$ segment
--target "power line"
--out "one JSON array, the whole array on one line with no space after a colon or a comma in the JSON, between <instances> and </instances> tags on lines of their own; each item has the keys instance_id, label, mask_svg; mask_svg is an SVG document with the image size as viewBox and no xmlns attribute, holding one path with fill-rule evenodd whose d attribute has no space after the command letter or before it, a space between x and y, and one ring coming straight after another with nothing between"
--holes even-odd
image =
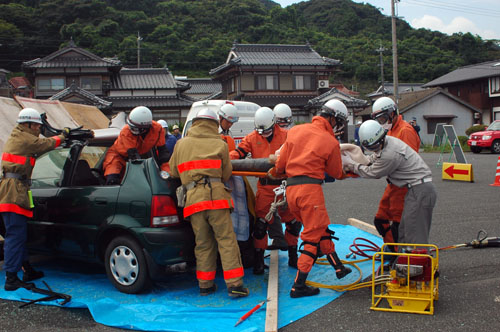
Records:
<instances>
[{"instance_id":1,"label":"power line","mask_svg":"<svg viewBox=\"0 0 500 332\"><path fill-rule=\"evenodd\" d=\"M498 17L500 18L500 11L492 9L486 9L475 7L471 7L467 6L448 3L440 3L435 1L421 0L415 1L417 0L405 0L405 2L418 6L429 7L446 10L453 11L470 14L483 16Z\"/></svg>"}]
</instances>

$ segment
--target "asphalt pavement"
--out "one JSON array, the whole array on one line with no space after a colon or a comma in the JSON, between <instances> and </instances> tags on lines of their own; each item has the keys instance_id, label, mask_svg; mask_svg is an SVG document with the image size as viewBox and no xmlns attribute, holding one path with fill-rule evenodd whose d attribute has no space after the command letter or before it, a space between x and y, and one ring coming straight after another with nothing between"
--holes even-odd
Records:
<instances>
[{"instance_id":1,"label":"asphalt pavement","mask_svg":"<svg viewBox=\"0 0 500 332\"><path fill-rule=\"evenodd\" d=\"M371 289L367 288L346 293L336 300L305 317L280 329L281 332L302 331L465 331L473 330L480 331L500 329L500 248L488 248L482 249L461 248L441 251L439 263L440 269L439 299L435 304L435 315L424 315L371 311ZM474 182L443 181L441 167L436 166L440 158L440 153L421 153L433 172L433 181L437 188L438 198L434 212L430 240L439 247L468 242L476 238L478 231L483 229L491 236L500 237L500 187L489 186L494 180L499 155L465 153L474 173ZM0 300L0 331L127 331L101 325L94 322L88 310L35 305L22 309L18 309L19 302ZM329 214L333 223L346 224L349 217L371 222L386 183L385 180L348 179L323 185ZM449 155L444 155L444 161L448 161Z\"/></svg>"}]
</instances>

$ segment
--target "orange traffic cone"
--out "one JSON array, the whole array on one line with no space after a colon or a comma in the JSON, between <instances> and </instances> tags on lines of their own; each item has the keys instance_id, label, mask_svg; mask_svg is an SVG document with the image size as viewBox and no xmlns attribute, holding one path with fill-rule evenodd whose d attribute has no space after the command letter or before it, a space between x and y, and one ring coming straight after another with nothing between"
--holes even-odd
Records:
<instances>
[{"instance_id":1,"label":"orange traffic cone","mask_svg":"<svg viewBox=\"0 0 500 332\"><path fill-rule=\"evenodd\" d=\"M495 180L493 184L490 184L490 186L500 186L500 158L499 156L496 169L496 173Z\"/></svg>"}]
</instances>

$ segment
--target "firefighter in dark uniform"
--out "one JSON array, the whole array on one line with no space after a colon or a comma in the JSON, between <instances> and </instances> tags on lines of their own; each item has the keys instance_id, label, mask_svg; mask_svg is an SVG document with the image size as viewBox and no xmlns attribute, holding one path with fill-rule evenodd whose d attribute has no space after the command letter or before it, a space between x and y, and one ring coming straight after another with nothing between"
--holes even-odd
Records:
<instances>
[{"instance_id":1,"label":"firefighter in dark uniform","mask_svg":"<svg viewBox=\"0 0 500 332\"><path fill-rule=\"evenodd\" d=\"M13 129L9 138L4 146L1 163L2 171L2 178L0 184L0 210L5 228L4 255L4 264L3 268L6 272L6 280L4 288L7 291L12 291L21 287L30 288L34 285L28 282L44 276L43 272L34 270L28 260L27 250L25 246L27 237L27 219L33 217L32 200L30 194L30 179L37 157L59 146L69 133L69 128L65 128L62 135L46 138L39 138L43 124L39 112L31 108L26 108L20 111L17 121L18 125ZM17 273L22 269L24 273L22 280L19 279Z\"/></svg>"},{"instance_id":2,"label":"firefighter in dark uniform","mask_svg":"<svg viewBox=\"0 0 500 332\"><path fill-rule=\"evenodd\" d=\"M205 107L198 112L187 135L176 144L170 163L172 177L181 179L182 184L187 190L185 206L183 211L185 219L189 217L195 236L196 244L195 249L197 277L201 295L207 295L216 291L215 279L217 262L217 250L220 254L224 277L230 298L247 296L250 292L243 285L243 279L244 273L239 250L230 215L230 211L233 207L231 196L224 184L231 177L232 169L229 157L228 145L223 141L218 133L219 123L217 113Z\"/></svg>"}]
</instances>

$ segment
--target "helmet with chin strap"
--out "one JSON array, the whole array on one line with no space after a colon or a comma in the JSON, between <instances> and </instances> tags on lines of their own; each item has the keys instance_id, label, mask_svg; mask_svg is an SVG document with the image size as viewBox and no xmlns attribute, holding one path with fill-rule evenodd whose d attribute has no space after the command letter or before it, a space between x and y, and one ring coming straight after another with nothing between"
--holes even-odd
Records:
<instances>
[{"instance_id":1,"label":"helmet with chin strap","mask_svg":"<svg viewBox=\"0 0 500 332\"><path fill-rule=\"evenodd\" d=\"M273 110L276 116L276 123L281 127L285 127L289 126L292 122L292 110L287 104L281 103L275 106Z\"/></svg>"},{"instance_id":2,"label":"helmet with chin strap","mask_svg":"<svg viewBox=\"0 0 500 332\"><path fill-rule=\"evenodd\" d=\"M381 124L374 120L367 120L360 126L359 133L359 138L362 146L367 149L373 151L378 150L384 141L387 132L381 125Z\"/></svg>"},{"instance_id":3,"label":"helmet with chin strap","mask_svg":"<svg viewBox=\"0 0 500 332\"><path fill-rule=\"evenodd\" d=\"M235 123L239 120L237 108L233 105L229 103L227 103L222 106L218 112L218 115L224 119L231 123Z\"/></svg>"},{"instance_id":4,"label":"helmet with chin strap","mask_svg":"<svg viewBox=\"0 0 500 332\"><path fill-rule=\"evenodd\" d=\"M128 116L126 120L132 134L137 135L143 134L149 130L152 124L152 114L149 108L142 106L138 106L133 109Z\"/></svg>"},{"instance_id":5,"label":"helmet with chin strap","mask_svg":"<svg viewBox=\"0 0 500 332\"><path fill-rule=\"evenodd\" d=\"M322 107L320 111L320 115L329 115L334 117L338 127L348 124L348 113L347 108L343 102L339 100L335 99L331 99L326 102Z\"/></svg>"},{"instance_id":6,"label":"helmet with chin strap","mask_svg":"<svg viewBox=\"0 0 500 332\"><path fill-rule=\"evenodd\" d=\"M381 124L385 124L389 119L393 118L393 115L397 116L399 114L397 106L395 102L391 98L387 97L381 97L375 101L372 107L372 111L371 118L377 121Z\"/></svg>"},{"instance_id":7,"label":"helmet with chin strap","mask_svg":"<svg viewBox=\"0 0 500 332\"><path fill-rule=\"evenodd\" d=\"M255 130L261 135L265 135L271 133L276 122L276 117L274 112L268 107L261 107L256 111L254 119Z\"/></svg>"}]
</instances>

